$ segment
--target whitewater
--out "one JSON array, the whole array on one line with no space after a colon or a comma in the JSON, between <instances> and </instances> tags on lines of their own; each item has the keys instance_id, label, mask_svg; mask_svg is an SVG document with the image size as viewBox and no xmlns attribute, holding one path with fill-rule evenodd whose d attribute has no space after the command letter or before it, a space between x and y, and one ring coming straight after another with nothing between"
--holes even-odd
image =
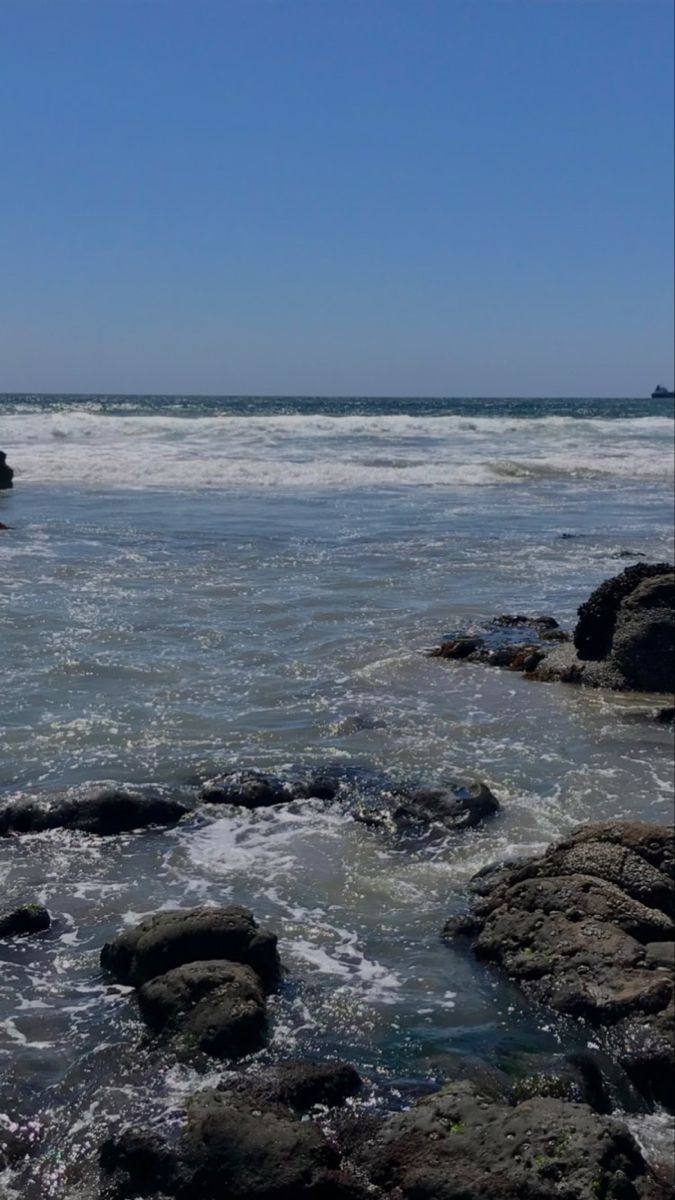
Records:
<instances>
[{"instance_id":1,"label":"whitewater","mask_svg":"<svg viewBox=\"0 0 675 1200\"><path fill-rule=\"evenodd\" d=\"M590 589L633 562L672 560L673 405L637 400L493 400L0 396L0 444L15 472L14 489L0 494L0 615L3 655L2 798L58 791L84 782L157 783L180 790L223 769L310 770L327 767L426 786L448 779L485 780L503 805L497 819L477 829L402 846L355 822L347 808L314 800L256 812L209 810L173 829L101 840L61 830L0 842L0 872L7 906L28 901L46 904L56 918L48 935L4 952L0 996L0 1071L6 1119L41 1113L34 1137L55 1149L20 1182L22 1198L52 1200L89 1196L97 1144L119 1123L174 1112L197 1081L192 1067L138 1053L141 1028L125 988L112 986L97 966L102 942L142 914L200 903L243 903L278 934L289 983L272 1003L269 1056L346 1057L373 1083L375 1097L442 1081L458 1054L505 1065L520 1051L555 1053L588 1044L589 1036L530 1008L517 991L437 936L446 918L465 907L470 876L493 861L541 850L580 822L619 816L668 822L672 812L672 732L653 721L659 697L612 694L530 682L519 675L425 657L427 648L502 613L552 614L568 629ZM630 1115L651 1154L669 1136L663 1113Z\"/></svg>"}]
</instances>

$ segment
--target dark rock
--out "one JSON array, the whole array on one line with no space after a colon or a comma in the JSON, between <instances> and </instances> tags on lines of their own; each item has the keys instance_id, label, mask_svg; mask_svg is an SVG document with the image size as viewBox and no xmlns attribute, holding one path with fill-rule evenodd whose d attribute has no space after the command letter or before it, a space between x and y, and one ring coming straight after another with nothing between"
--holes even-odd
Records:
<instances>
[{"instance_id":1,"label":"dark rock","mask_svg":"<svg viewBox=\"0 0 675 1200\"><path fill-rule=\"evenodd\" d=\"M13 911L0 913L0 937L30 934L43 931L50 927L51 919L49 912L42 906L31 904L20 907Z\"/></svg>"},{"instance_id":2,"label":"dark rock","mask_svg":"<svg viewBox=\"0 0 675 1200\"><path fill-rule=\"evenodd\" d=\"M194 909L160 912L125 930L104 946L101 955L101 965L123 983L139 985L185 964L220 959L246 964L253 969L268 988L275 984L280 974L276 935L258 926L249 910L238 905L220 908L202 907Z\"/></svg>"},{"instance_id":3,"label":"dark rock","mask_svg":"<svg viewBox=\"0 0 675 1200\"><path fill-rule=\"evenodd\" d=\"M152 1137L128 1133L107 1142L100 1151L101 1168L118 1183L117 1195L146 1195L161 1190L178 1200L275 1200L362 1200L367 1193L356 1181L341 1170L340 1153L311 1121L302 1121L283 1106L259 1104L227 1092L207 1089L196 1094L189 1104L186 1126L180 1144L174 1149Z\"/></svg>"},{"instance_id":4,"label":"dark rock","mask_svg":"<svg viewBox=\"0 0 675 1200\"><path fill-rule=\"evenodd\" d=\"M440 657L450 659L467 659L485 646L485 639L481 637L461 637L443 642L439 647L430 651L429 657Z\"/></svg>"},{"instance_id":5,"label":"dark rock","mask_svg":"<svg viewBox=\"0 0 675 1200\"><path fill-rule=\"evenodd\" d=\"M646 1054L659 1070L667 1060L675 1068L672 1033L673 972L645 947L652 942L670 943L673 938L673 829L637 822L613 821L584 826L541 856L483 873L478 883L479 895L470 912L446 923L445 938L470 937L476 956L501 965L531 996L561 1013L607 1027L631 1028L634 1047L641 1028ZM662 1081L653 1079L649 1087L660 1094L665 1088ZM630 1076L637 1080L641 1070L636 1064ZM648 1042L658 1043L658 1051L648 1050Z\"/></svg>"},{"instance_id":6,"label":"dark rock","mask_svg":"<svg viewBox=\"0 0 675 1200\"><path fill-rule=\"evenodd\" d=\"M598 1058L589 1052L581 1052L567 1055L520 1054L514 1065L510 1099L513 1104L535 1097L556 1099L586 1104L596 1112L609 1115L614 1107Z\"/></svg>"},{"instance_id":7,"label":"dark rock","mask_svg":"<svg viewBox=\"0 0 675 1200\"><path fill-rule=\"evenodd\" d=\"M4 490L13 488L13 479L14 473L11 467L7 464L5 452L0 451L0 490Z\"/></svg>"},{"instance_id":8,"label":"dark rock","mask_svg":"<svg viewBox=\"0 0 675 1200\"><path fill-rule=\"evenodd\" d=\"M405 797L391 795L381 796L376 806L360 807L353 815L362 823L400 833L410 833L437 824L449 829L458 831L474 827L500 810L499 803L486 784L480 783L473 785L450 784L434 788L416 790Z\"/></svg>"},{"instance_id":9,"label":"dark rock","mask_svg":"<svg viewBox=\"0 0 675 1200\"><path fill-rule=\"evenodd\" d=\"M118 1196L139 1195L144 1196L153 1195L161 1191L174 1195L177 1184L177 1162L174 1154L159 1134L127 1128L120 1135L107 1139L101 1146L99 1152L99 1164L103 1173L113 1185L112 1194Z\"/></svg>"},{"instance_id":10,"label":"dark rock","mask_svg":"<svg viewBox=\"0 0 675 1200\"><path fill-rule=\"evenodd\" d=\"M662 708L657 712L656 721L662 724L671 724L675 723L675 706L669 706Z\"/></svg>"},{"instance_id":11,"label":"dark rock","mask_svg":"<svg viewBox=\"0 0 675 1200\"><path fill-rule=\"evenodd\" d=\"M156 825L174 825L188 810L186 804L155 789L139 790L113 786L96 786L86 785L61 796L46 798L12 800L0 807L0 836L15 833L35 833L58 828L67 828L104 836L117 834Z\"/></svg>"},{"instance_id":12,"label":"dark rock","mask_svg":"<svg viewBox=\"0 0 675 1200\"><path fill-rule=\"evenodd\" d=\"M656 1195L655 1180L635 1140L621 1123L596 1114L589 1107L552 1098L537 1098L509 1107L489 1101L470 1084L455 1084L404 1112L390 1117L373 1136L372 1125L361 1146L353 1147L356 1160L370 1179L388 1195L398 1195L404 1200L563 1200L592 1200L597 1196L610 1200L646 1200Z\"/></svg>"},{"instance_id":13,"label":"dark rock","mask_svg":"<svg viewBox=\"0 0 675 1200\"><path fill-rule=\"evenodd\" d=\"M612 658L632 689L648 691L672 693L675 689L675 575L672 571L668 574L645 579L623 599L617 614L612 644Z\"/></svg>"},{"instance_id":14,"label":"dark rock","mask_svg":"<svg viewBox=\"0 0 675 1200\"><path fill-rule=\"evenodd\" d=\"M146 1023L156 1032L162 1032L176 1039L182 1049L192 1052L200 1051L219 1058L237 1058L259 1049L264 1043L266 1024L266 1000L259 978L251 968L242 964L216 960L195 962L174 968L142 985L138 994L139 1008Z\"/></svg>"},{"instance_id":15,"label":"dark rock","mask_svg":"<svg viewBox=\"0 0 675 1200\"><path fill-rule=\"evenodd\" d=\"M317 776L305 781L284 780L257 772L232 772L206 781L199 790L199 798L207 803L236 805L252 809L286 803L298 799L333 799L338 791L338 783L326 777Z\"/></svg>"},{"instance_id":16,"label":"dark rock","mask_svg":"<svg viewBox=\"0 0 675 1200\"><path fill-rule=\"evenodd\" d=\"M641 562L626 569L619 575L604 581L578 609L579 618L574 634L574 644L581 660L601 660L608 657L611 651L618 612L622 602L643 580L665 574L670 575L673 569L668 563L650 564Z\"/></svg>"},{"instance_id":17,"label":"dark rock","mask_svg":"<svg viewBox=\"0 0 675 1200\"><path fill-rule=\"evenodd\" d=\"M343 1104L346 1099L356 1094L362 1086L362 1080L354 1067L344 1062L324 1063L312 1063L291 1061L278 1064L261 1075L246 1078L233 1085L223 1085L227 1091L231 1088L255 1101L260 1101L269 1104L280 1104L300 1113L305 1113L317 1106L334 1107Z\"/></svg>"}]
</instances>

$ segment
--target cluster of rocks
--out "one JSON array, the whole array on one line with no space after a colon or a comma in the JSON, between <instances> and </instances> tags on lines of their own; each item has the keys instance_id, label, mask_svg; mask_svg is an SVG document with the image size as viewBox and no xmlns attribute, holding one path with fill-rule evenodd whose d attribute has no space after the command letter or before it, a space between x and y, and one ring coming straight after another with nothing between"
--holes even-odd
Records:
<instances>
[{"instance_id":1,"label":"cluster of rocks","mask_svg":"<svg viewBox=\"0 0 675 1200\"><path fill-rule=\"evenodd\" d=\"M675 688L675 572L669 563L652 564L640 562L601 584L578 610L578 621L571 641L553 617L502 616L491 622L481 634L449 638L431 652L431 656L477 662L521 672L540 681L558 681L624 690L671 694Z\"/></svg>"},{"instance_id":2,"label":"cluster of rocks","mask_svg":"<svg viewBox=\"0 0 675 1200\"><path fill-rule=\"evenodd\" d=\"M153 1131L128 1130L103 1144L100 1154L105 1196L159 1195L186 1200L302 1200L485 1200L594 1200L666 1200L667 1188L648 1167L637 1143L624 1126L580 1104L539 1097L511 1104L499 1102L472 1082L457 1083L386 1119L356 1113L331 1119L324 1108L339 1103L359 1084L347 1067L324 1068L318 1081L337 1076L343 1086L318 1089L323 1110L321 1123L302 1116L317 1093L315 1068L292 1064L288 1073L290 1080L299 1068L304 1078L300 1097L293 1086L246 1093L246 1088L203 1089L190 1100L181 1136L176 1142Z\"/></svg>"},{"instance_id":3,"label":"cluster of rocks","mask_svg":"<svg viewBox=\"0 0 675 1200\"><path fill-rule=\"evenodd\" d=\"M102 947L101 966L121 983L136 987L140 1014L153 1033L172 1044L179 1053L189 1056L201 1052L220 1058L239 1058L263 1046L266 1032L266 994L278 984L281 970L275 934L258 926L249 910L238 906L160 912L127 929Z\"/></svg>"},{"instance_id":4,"label":"cluster of rocks","mask_svg":"<svg viewBox=\"0 0 675 1200\"><path fill-rule=\"evenodd\" d=\"M503 968L530 996L560 1013L584 1021L606 1033L607 1047L643 1094L675 1110L675 1015L673 990L675 959L675 854L673 828L639 822L611 821L584 825L543 855L488 869L476 876L472 887L477 896L470 911L446 923L445 939L467 938L476 956Z\"/></svg>"},{"instance_id":5,"label":"cluster of rocks","mask_svg":"<svg viewBox=\"0 0 675 1200\"><path fill-rule=\"evenodd\" d=\"M0 836L38 833L63 828L106 837L158 826L170 827L194 812L200 804L254 810L304 800L333 801L343 797L356 821L401 834L412 834L436 825L447 830L462 831L499 812L500 803L485 784L448 783L436 788L406 790L379 776L368 780L365 785L325 774L296 779L285 779L255 771L237 771L214 777L201 785L194 795L172 793L168 789L155 786L129 787L113 784L82 784L63 793L13 799L0 804Z\"/></svg>"}]
</instances>

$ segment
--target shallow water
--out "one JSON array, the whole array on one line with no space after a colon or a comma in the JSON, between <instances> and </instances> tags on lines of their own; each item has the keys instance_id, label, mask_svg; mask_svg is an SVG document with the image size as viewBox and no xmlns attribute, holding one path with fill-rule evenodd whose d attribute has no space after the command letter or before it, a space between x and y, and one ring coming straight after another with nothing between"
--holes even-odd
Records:
<instances>
[{"instance_id":1,"label":"shallow water","mask_svg":"<svg viewBox=\"0 0 675 1200\"><path fill-rule=\"evenodd\" d=\"M438 939L443 920L466 903L466 885L474 871L494 860L539 849L580 821L619 815L669 821L672 810L672 733L649 720L659 698L607 695L529 681L479 666L426 659L423 651L446 634L502 612L552 613L568 625L591 587L635 560L672 558L672 407L624 402L512 402L510 409L426 402L316 403L129 401L11 400L0 401L0 441L17 473L14 493L0 494L2 585L0 604L5 679L0 784L4 796L63 787L85 780L152 781L184 787L220 769L237 766L276 770L324 764L384 772L401 781L428 783L450 777L485 779L503 802L502 814L478 831L402 845L354 822L346 804L311 802L232 816L208 807L173 830L102 840L59 831L0 843L5 905L44 901L57 919L47 935L2 946L0 993L1 1109L9 1120L39 1118L44 1151L20 1181L20 1195L86 1196L93 1149L113 1124L139 1111L177 1109L195 1074L155 1051L137 1050L143 1033L126 989L111 986L98 970L99 947L121 924L163 907L242 901L277 932L288 978L272 1007L271 1055L345 1056L360 1066L383 1104L442 1078L460 1051L502 1061L518 1048L569 1046L589 1036L530 1011L517 992Z\"/></svg>"}]
</instances>

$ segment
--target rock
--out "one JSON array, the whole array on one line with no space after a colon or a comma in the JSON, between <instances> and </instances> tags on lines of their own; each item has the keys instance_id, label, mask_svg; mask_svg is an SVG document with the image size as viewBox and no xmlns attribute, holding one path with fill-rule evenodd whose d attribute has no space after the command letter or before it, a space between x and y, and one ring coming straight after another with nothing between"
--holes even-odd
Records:
<instances>
[{"instance_id":1,"label":"rock","mask_svg":"<svg viewBox=\"0 0 675 1200\"><path fill-rule=\"evenodd\" d=\"M333 799L338 791L338 784L329 778L317 776L305 781L290 781L252 771L248 772L232 772L206 781L199 790L199 799L209 803L236 805L252 809L286 803L298 799Z\"/></svg>"},{"instance_id":2,"label":"rock","mask_svg":"<svg viewBox=\"0 0 675 1200\"><path fill-rule=\"evenodd\" d=\"M50 927L51 919L49 912L42 906L31 904L20 907L13 911L8 911L0 914L0 938L18 935L25 935L43 931Z\"/></svg>"},{"instance_id":3,"label":"rock","mask_svg":"<svg viewBox=\"0 0 675 1200\"><path fill-rule=\"evenodd\" d=\"M632 689L656 692L675 692L675 573L671 572L645 579L623 599L617 613L612 645L612 658Z\"/></svg>"},{"instance_id":4,"label":"rock","mask_svg":"<svg viewBox=\"0 0 675 1200\"><path fill-rule=\"evenodd\" d=\"M180 1200L256 1200L357 1200L365 1195L364 1189L340 1169L340 1154L314 1123L301 1120L281 1106L259 1104L222 1091L210 1089L197 1093L189 1104L186 1127L179 1145L174 1149L152 1137L128 1132L105 1143L100 1152L101 1168L118 1179L119 1194L150 1194L159 1190Z\"/></svg>"},{"instance_id":5,"label":"rock","mask_svg":"<svg viewBox=\"0 0 675 1200\"><path fill-rule=\"evenodd\" d=\"M587 1051L568 1055L520 1054L515 1062L510 1097L511 1103L519 1103L524 1100L536 1098L551 1098L586 1104L596 1112L609 1115L613 1110L614 1103L608 1090L601 1066L596 1056Z\"/></svg>"},{"instance_id":6,"label":"rock","mask_svg":"<svg viewBox=\"0 0 675 1200\"><path fill-rule=\"evenodd\" d=\"M500 810L499 803L486 784L479 783L474 785L450 784L434 788L416 790L404 797L386 794L377 798L376 805L362 806L354 812L355 818L362 823L400 833L408 833L437 824L451 830L458 831L474 827Z\"/></svg>"},{"instance_id":7,"label":"rock","mask_svg":"<svg viewBox=\"0 0 675 1200\"><path fill-rule=\"evenodd\" d=\"M343 1104L346 1099L356 1094L362 1086L362 1080L354 1067L345 1062L313 1063L291 1061L278 1064L259 1075L238 1081L233 1085L223 1085L226 1090L232 1089L254 1101L283 1105L299 1113L305 1113L317 1106L334 1107Z\"/></svg>"},{"instance_id":8,"label":"rock","mask_svg":"<svg viewBox=\"0 0 675 1200\"><path fill-rule=\"evenodd\" d=\"M673 938L673 829L638 822L609 821L584 826L540 856L482 874L478 884L479 895L470 912L446 923L445 938L470 937L476 956L501 965L531 996L561 1013L604 1027L630 1028L635 1061L641 1028L647 1057L659 1068L668 1060L671 1072L675 1067L672 1034L673 979L671 970L647 946L654 942L669 943ZM666 1090L662 1081L652 1079L650 1088L660 1093ZM631 1076L637 1080L641 1070L635 1065ZM658 1050L648 1050L649 1043L658 1043Z\"/></svg>"},{"instance_id":9,"label":"rock","mask_svg":"<svg viewBox=\"0 0 675 1200\"><path fill-rule=\"evenodd\" d=\"M532 679L544 682L562 682L622 690L672 692L675 687L675 575L669 563L651 564L640 562L599 586L581 607L572 645L553 617L503 614L489 622L483 634L452 637L430 652L431 656L481 663L520 672ZM664 714L663 721L673 720Z\"/></svg>"},{"instance_id":10,"label":"rock","mask_svg":"<svg viewBox=\"0 0 675 1200\"><path fill-rule=\"evenodd\" d=\"M99 1152L99 1164L103 1173L112 1185L112 1195L129 1197L130 1191L134 1194L144 1196L157 1194L160 1190L164 1194L175 1194L178 1183L176 1158L161 1136L156 1133L127 1128L118 1136L107 1139L101 1146Z\"/></svg>"},{"instance_id":11,"label":"rock","mask_svg":"<svg viewBox=\"0 0 675 1200\"><path fill-rule=\"evenodd\" d=\"M489 1101L470 1084L455 1084L382 1123L381 1128L353 1150L357 1163L387 1196L396 1195L405 1200L563 1200L593 1200L594 1196L611 1200L646 1200L657 1195L656 1182L635 1140L621 1123L599 1115L583 1104L568 1103L554 1098L536 1098L510 1107Z\"/></svg>"},{"instance_id":12,"label":"rock","mask_svg":"<svg viewBox=\"0 0 675 1200\"><path fill-rule=\"evenodd\" d=\"M622 573L603 582L580 607L578 611L579 620L574 632L574 644L581 660L601 660L607 658L611 652L617 617L622 601L644 580L659 576L672 574L673 567L666 563L652 564L641 562L625 569Z\"/></svg>"},{"instance_id":13,"label":"rock","mask_svg":"<svg viewBox=\"0 0 675 1200\"><path fill-rule=\"evenodd\" d=\"M103 946L100 964L121 982L138 986L184 964L222 959L251 966L267 989L274 986L280 974L276 935L258 926L249 910L239 906L224 907L201 907L193 909L160 912L125 930Z\"/></svg>"},{"instance_id":14,"label":"rock","mask_svg":"<svg viewBox=\"0 0 675 1200\"><path fill-rule=\"evenodd\" d=\"M5 452L0 451L0 490L4 490L13 488L13 479L14 473L11 467L7 464Z\"/></svg>"},{"instance_id":15,"label":"rock","mask_svg":"<svg viewBox=\"0 0 675 1200\"><path fill-rule=\"evenodd\" d=\"M485 639L480 637L461 637L444 642L437 648L430 651L430 657L440 657L450 659L467 659L485 646Z\"/></svg>"},{"instance_id":16,"label":"rock","mask_svg":"<svg viewBox=\"0 0 675 1200\"><path fill-rule=\"evenodd\" d=\"M112 785L84 785L61 796L46 798L11 800L0 807L0 836L16 833L35 833L58 828L74 829L103 836L128 832L150 826L175 824L189 810L184 803L155 789L129 789Z\"/></svg>"},{"instance_id":17,"label":"rock","mask_svg":"<svg viewBox=\"0 0 675 1200\"><path fill-rule=\"evenodd\" d=\"M266 1027L266 1000L259 978L251 968L240 963L213 960L193 962L175 968L150 980L141 986L138 993L139 1008L146 1023L156 1032L161 1032L176 1039L184 1051L200 1051L219 1058L237 1058L259 1049L264 1044Z\"/></svg>"},{"instance_id":18,"label":"rock","mask_svg":"<svg viewBox=\"0 0 675 1200\"><path fill-rule=\"evenodd\" d=\"M662 724L675 724L675 706L668 706L660 709L656 715L656 721Z\"/></svg>"}]
</instances>

